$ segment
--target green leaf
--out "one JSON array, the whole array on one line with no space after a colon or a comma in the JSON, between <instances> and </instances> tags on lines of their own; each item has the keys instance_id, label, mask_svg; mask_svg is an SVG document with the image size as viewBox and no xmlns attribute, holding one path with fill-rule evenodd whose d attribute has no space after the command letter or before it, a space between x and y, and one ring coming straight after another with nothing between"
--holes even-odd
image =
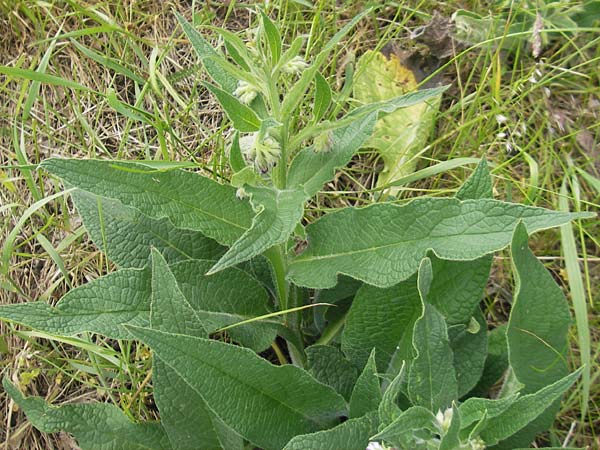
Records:
<instances>
[{"instance_id":1,"label":"green leaf","mask_svg":"<svg viewBox=\"0 0 600 450\"><path fill-rule=\"evenodd\" d=\"M238 444L231 448L243 449L242 440L229 430L207 406L201 397L182 380L171 368L155 357L153 361L153 376L154 398L159 409L164 427L174 448L184 450L200 446L204 449L222 449L222 440L236 439ZM201 337L209 336L196 312L189 303L179 288L176 278L170 270L165 259L154 249L152 255L152 295L150 321L152 328L163 331Z\"/></svg>"},{"instance_id":2,"label":"green leaf","mask_svg":"<svg viewBox=\"0 0 600 450\"><path fill-rule=\"evenodd\" d=\"M217 259L224 253L225 249L213 240L198 232L176 228L166 219L155 220L149 217L134 208L128 207L117 201L100 197L85 191L77 190L72 195L74 203L92 240L107 256L111 260L121 267L143 268L148 262L151 246L160 251L169 263L192 259Z\"/></svg>"},{"instance_id":3,"label":"green leaf","mask_svg":"<svg viewBox=\"0 0 600 450\"><path fill-rule=\"evenodd\" d=\"M319 121L323 118L329 107L332 99L332 94L331 89L327 81L320 72L317 72L315 78L316 87L315 92L315 97L313 107L313 117L312 119L315 123Z\"/></svg>"},{"instance_id":4,"label":"green leaf","mask_svg":"<svg viewBox=\"0 0 600 450\"><path fill-rule=\"evenodd\" d=\"M31 424L43 432L50 433L61 431L66 431L74 436L82 450L171 450L167 436L160 423L152 422L138 424L131 422L121 410L112 404L98 403L91 403L69 404L57 407L48 404L40 397L31 397L25 398L5 376L3 380L3 386L8 395L15 401L25 413Z\"/></svg>"},{"instance_id":5,"label":"green leaf","mask_svg":"<svg viewBox=\"0 0 600 450\"><path fill-rule=\"evenodd\" d=\"M267 43L270 50L271 60L272 65L276 65L280 58L282 49L281 37L276 25L271 21L267 14L261 9L260 10L262 20L262 24L264 31Z\"/></svg>"},{"instance_id":6,"label":"green leaf","mask_svg":"<svg viewBox=\"0 0 600 450\"><path fill-rule=\"evenodd\" d=\"M95 92L92 90L85 86L70 80L29 69L25 69L0 65L0 74L10 77L20 78L37 82L69 88L71 89L89 92Z\"/></svg>"},{"instance_id":7,"label":"green leaf","mask_svg":"<svg viewBox=\"0 0 600 450\"><path fill-rule=\"evenodd\" d=\"M522 393L532 393L564 377L568 372L567 356L568 348L568 333L571 322L568 304L561 288L557 285L552 276L530 250L527 244L527 229L521 223L515 231L511 248L516 283L515 294L507 329L509 363L515 377L523 386ZM526 445L533 440L538 433L546 430L551 426L560 407L560 403L558 399L554 404L548 407L536 420L507 442L501 444L501 448L511 448Z\"/></svg>"},{"instance_id":8,"label":"green leaf","mask_svg":"<svg viewBox=\"0 0 600 450\"><path fill-rule=\"evenodd\" d=\"M455 197L461 200L484 198L493 198L493 188L492 181L485 157L480 160L478 165L474 171L457 192Z\"/></svg>"},{"instance_id":9,"label":"green leaf","mask_svg":"<svg viewBox=\"0 0 600 450\"><path fill-rule=\"evenodd\" d=\"M414 439L413 432L427 430L437 432L435 425L436 420L434 414L426 408L421 406L413 406L403 412L391 423L371 439L375 440L384 440L394 445L398 445L402 448L414 448L410 446Z\"/></svg>"},{"instance_id":10,"label":"green leaf","mask_svg":"<svg viewBox=\"0 0 600 450\"><path fill-rule=\"evenodd\" d=\"M35 302L0 305L0 318L53 334L68 336L77 334L87 331L101 334L116 339L128 339L131 335L120 325L127 323L142 326L149 326L149 309L151 292L149 270L123 269L90 282L70 291L53 307L45 302Z\"/></svg>"},{"instance_id":11,"label":"green leaf","mask_svg":"<svg viewBox=\"0 0 600 450\"><path fill-rule=\"evenodd\" d=\"M431 305L426 302L427 294L432 277L431 261L425 258L419 267L418 281L419 291L423 306L422 316L417 320L414 327L413 342L417 355L410 365L408 376L408 395L413 405L424 406L434 413L438 410L447 408L457 397L457 382L453 362L453 353L448 338L447 327L442 315Z\"/></svg>"},{"instance_id":12,"label":"green leaf","mask_svg":"<svg viewBox=\"0 0 600 450\"><path fill-rule=\"evenodd\" d=\"M0 306L0 318L11 321L53 334L62 335L75 335L86 331L105 335L117 339L130 339L131 335L121 326L128 324L148 327L149 323L151 296L151 274L149 269L122 269L69 291L54 308L44 302L33 302ZM211 276L202 276L215 262L191 260L169 266L183 294L209 332L213 332L222 327L269 313L269 299L267 293L260 283L245 272L233 268ZM275 337L279 322L260 321L230 329L229 334L233 340L258 351L268 348Z\"/></svg>"},{"instance_id":13,"label":"green leaf","mask_svg":"<svg viewBox=\"0 0 600 450\"><path fill-rule=\"evenodd\" d=\"M246 168L246 163L243 157L240 145L240 141L239 132L236 131L233 138L232 144L230 150L229 160L231 167L234 172L239 172Z\"/></svg>"},{"instance_id":14,"label":"green leaf","mask_svg":"<svg viewBox=\"0 0 600 450\"><path fill-rule=\"evenodd\" d=\"M367 446L369 442L369 437L377 432L378 420L376 413L371 413L359 418L350 419L339 425L331 429L306 435L295 436L282 450L337 450L341 449L348 450L364 450Z\"/></svg>"},{"instance_id":15,"label":"green leaf","mask_svg":"<svg viewBox=\"0 0 600 450\"><path fill-rule=\"evenodd\" d=\"M229 426L252 443L267 450L281 448L294 436L313 432L330 426L330 422L345 411L345 400L332 389L316 381L306 372L294 366L274 366L248 349L210 340L161 332L144 328L131 327L130 331L139 339L149 345L157 356L177 373L192 388L202 397L213 411Z\"/></svg>"},{"instance_id":16,"label":"green leaf","mask_svg":"<svg viewBox=\"0 0 600 450\"><path fill-rule=\"evenodd\" d=\"M506 323L488 332L488 349L483 372L479 381L470 394L474 396L483 396L487 395L490 388L501 378L508 368L508 350L506 338Z\"/></svg>"},{"instance_id":17,"label":"green leaf","mask_svg":"<svg viewBox=\"0 0 600 450\"><path fill-rule=\"evenodd\" d=\"M525 395L521 397L509 406L505 411L494 418L490 419L487 425L481 434L481 437L489 447L511 436L520 430L541 414L553 403L560 398L565 391L575 382L581 373L580 369L532 394Z\"/></svg>"},{"instance_id":18,"label":"green leaf","mask_svg":"<svg viewBox=\"0 0 600 450\"><path fill-rule=\"evenodd\" d=\"M464 325L457 325L448 328L448 332L450 344L453 354L453 364L455 369L458 389L458 398L461 398L474 388L481 377L484 369L487 353L487 324L483 315L480 310L478 310L473 318L479 326L478 332L474 333L470 332Z\"/></svg>"},{"instance_id":19,"label":"green leaf","mask_svg":"<svg viewBox=\"0 0 600 450\"><path fill-rule=\"evenodd\" d=\"M257 214L254 218L251 227L238 239L208 273L212 274L250 259L262 253L275 245L286 242L303 216L303 204L307 198L305 192L298 190L279 190L274 188L258 187L246 187L247 192L251 194L251 201Z\"/></svg>"},{"instance_id":20,"label":"green leaf","mask_svg":"<svg viewBox=\"0 0 600 450\"><path fill-rule=\"evenodd\" d=\"M351 394L358 377L358 371L343 355L336 347L325 345L314 345L306 348L307 365L307 369L312 376L322 383L330 386L334 389L347 400L350 399Z\"/></svg>"},{"instance_id":21,"label":"green leaf","mask_svg":"<svg viewBox=\"0 0 600 450\"><path fill-rule=\"evenodd\" d=\"M416 284L416 276L389 288L383 289L365 285L360 288L354 298L346 319L341 343L342 349L349 359L358 367L364 367L373 348L376 348L378 372L387 372L393 365L413 358L412 335L415 322L422 313L422 306Z\"/></svg>"},{"instance_id":22,"label":"green leaf","mask_svg":"<svg viewBox=\"0 0 600 450\"><path fill-rule=\"evenodd\" d=\"M236 89L238 81L221 68L222 67L215 62L215 58L223 58L220 54L215 51L212 47L190 23L182 16L178 12L174 12L183 30L186 34L204 67L212 79L221 86L221 88L230 93Z\"/></svg>"},{"instance_id":23,"label":"green leaf","mask_svg":"<svg viewBox=\"0 0 600 450\"><path fill-rule=\"evenodd\" d=\"M175 227L198 231L222 244L229 245L236 241L250 226L253 214L249 203L238 199L235 194L236 189L230 186L223 185L194 173L178 170L163 171L150 169L144 165L131 163L92 160L59 159L53 158L42 162L41 167L64 180L67 184L103 197L117 200L126 205L136 208L149 217L156 219L168 218Z\"/></svg>"},{"instance_id":24,"label":"green leaf","mask_svg":"<svg viewBox=\"0 0 600 450\"><path fill-rule=\"evenodd\" d=\"M331 147L324 151L316 152L312 146L301 150L293 159L288 172L288 187L298 187L302 186L309 196L314 196L326 182L332 179L336 169L345 166L351 159L354 154L369 137L372 133L379 115L392 112L400 108L406 107L422 101L445 90L447 88L437 88L404 95L387 101L366 105L355 110L340 120L335 129L331 133ZM321 132L331 132L326 129Z\"/></svg>"},{"instance_id":25,"label":"green leaf","mask_svg":"<svg viewBox=\"0 0 600 450\"><path fill-rule=\"evenodd\" d=\"M541 208L531 207L488 199L469 200L461 201L450 198L420 198L401 206L383 203L357 209L348 208L326 215L306 228L309 242L308 248L291 263L288 276L296 285L317 288L328 288L336 285L337 274L344 274L379 287L388 287L406 279L416 271L419 263L428 251L432 250L440 259L471 260L502 249L510 243L512 232L519 221L523 221L531 233L563 224L575 218L592 216L584 213L577 214L555 212Z\"/></svg>"},{"instance_id":26,"label":"green leaf","mask_svg":"<svg viewBox=\"0 0 600 450\"><path fill-rule=\"evenodd\" d=\"M350 398L349 411L349 418L356 418L361 417L372 411L377 411L382 399L380 380L377 374L377 369L375 359L375 349L373 349L365 366L362 372L356 381Z\"/></svg>"},{"instance_id":27,"label":"green leaf","mask_svg":"<svg viewBox=\"0 0 600 450\"><path fill-rule=\"evenodd\" d=\"M405 365L407 363L403 362L398 372L391 382L385 390L378 408L378 412L381 424L384 426L390 424L399 417L402 411L400 409L397 403L398 396L400 395L402 388L406 384Z\"/></svg>"},{"instance_id":28,"label":"green leaf","mask_svg":"<svg viewBox=\"0 0 600 450\"><path fill-rule=\"evenodd\" d=\"M251 108L243 104L235 97L224 90L208 83L203 82L202 85L208 89L217 99L223 108L225 112L231 121L234 128L241 132L254 132L259 130L261 125L261 120Z\"/></svg>"},{"instance_id":29,"label":"green leaf","mask_svg":"<svg viewBox=\"0 0 600 450\"><path fill-rule=\"evenodd\" d=\"M506 397L497 399L479 398L472 397L468 399L459 406L459 411L461 418L461 428L465 429L466 428L482 419L484 416L489 419L495 418L505 411L520 397L518 393Z\"/></svg>"}]
</instances>

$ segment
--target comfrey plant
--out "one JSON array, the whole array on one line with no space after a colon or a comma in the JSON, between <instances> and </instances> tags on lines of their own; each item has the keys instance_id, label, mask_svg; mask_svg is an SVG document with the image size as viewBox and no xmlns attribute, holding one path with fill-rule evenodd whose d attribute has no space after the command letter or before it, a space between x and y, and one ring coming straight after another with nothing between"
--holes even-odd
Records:
<instances>
[{"instance_id":1,"label":"comfrey plant","mask_svg":"<svg viewBox=\"0 0 600 450\"><path fill-rule=\"evenodd\" d=\"M369 138L380 116L438 97L443 89L424 90L377 103L363 104L341 118L332 106L331 88L319 71L331 51L361 17L357 17L337 33L309 63L299 37L285 51L276 25L260 12L260 25L249 44L221 29L227 54L214 50L188 22L179 20L213 82L204 84L222 106L235 129L229 157L232 179L223 184L193 172L141 163L90 160L48 159L40 167L64 181L92 239L120 269L68 292L54 307L42 301L0 307L0 318L54 335L71 336L87 332L143 343L152 350L152 387L160 422L135 423L115 405L98 403L51 406L39 397L26 397L5 378L3 386L36 428L48 433L63 430L74 435L82 449L352 449L380 448L445 450L525 447L553 422L562 394L576 381L579 371L569 374L566 361L569 310L561 289L528 248L528 235L584 216L493 200L491 178L484 160L453 198L420 198L401 204L391 202L330 212L304 227L304 207ZM515 288L509 323L489 331L479 303L489 275L493 253L509 246L511 250ZM311 120L300 123L298 112L314 82ZM276 366L260 355L271 347L280 362ZM503 379L502 389L493 399L486 396L491 386Z\"/></svg>"}]
</instances>

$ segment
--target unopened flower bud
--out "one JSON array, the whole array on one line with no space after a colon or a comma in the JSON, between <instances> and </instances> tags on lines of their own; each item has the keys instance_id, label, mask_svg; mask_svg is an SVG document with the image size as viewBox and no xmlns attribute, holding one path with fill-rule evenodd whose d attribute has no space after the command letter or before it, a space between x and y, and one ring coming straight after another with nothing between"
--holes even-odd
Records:
<instances>
[{"instance_id":1,"label":"unopened flower bud","mask_svg":"<svg viewBox=\"0 0 600 450\"><path fill-rule=\"evenodd\" d=\"M295 74L300 73L308 67L308 63L300 56L296 56L282 66L282 71L286 73Z\"/></svg>"},{"instance_id":2,"label":"unopened flower bud","mask_svg":"<svg viewBox=\"0 0 600 450\"><path fill-rule=\"evenodd\" d=\"M253 85L245 81L240 80L237 87L233 93L240 101L241 103L246 104L250 104L256 97L258 93L257 88Z\"/></svg>"}]
</instances>

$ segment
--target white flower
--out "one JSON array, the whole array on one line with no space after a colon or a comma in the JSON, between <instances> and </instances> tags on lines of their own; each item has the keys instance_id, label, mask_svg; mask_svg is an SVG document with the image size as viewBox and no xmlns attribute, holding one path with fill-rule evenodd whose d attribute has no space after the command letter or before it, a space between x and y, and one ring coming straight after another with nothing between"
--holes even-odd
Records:
<instances>
[{"instance_id":1,"label":"white flower","mask_svg":"<svg viewBox=\"0 0 600 450\"><path fill-rule=\"evenodd\" d=\"M495 117L498 124L503 124L507 122L508 120L509 119L505 116L501 114L497 114Z\"/></svg>"},{"instance_id":2,"label":"white flower","mask_svg":"<svg viewBox=\"0 0 600 450\"><path fill-rule=\"evenodd\" d=\"M485 443L482 439L478 438L469 441L470 446L470 450L485 450L486 448Z\"/></svg>"},{"instance_id":3,"label":"white flower","mask_svg":"<svg viewBox=\"0 0 600 450\"><path fill-rule=\"evenodd\" d=\"M250 161L253 161L255 165L260 171L265 172L277 163L281 154L280 144L274 139L267 135L262 141L255 138L254 139L251 146L243 145L240 141L240 147Z\"/></svg>"},{"instance_id":4,"label":"white flower","mask_svg":"<svg viewBox=\"0 0 600 450\"><path fill-rule=\"evenodd\" d=\"M366 450L384 450L384 448L380 443L376 442L369 442L368 446L367 446Z\"/></svg>"},{"instance_id":5,"label":"white flower","mask_svg":"<svg viewBox=\"0 0 600 450\"><path fill-rule=\"evenodd\" d=\"M443 412L439 409L436 415L437 424L443 435L448 431L452 420L453 414L453 408L448 408Z\"/></svg>"},{"instance_id":6,"label":"white flower","mask_svg":"<svg viewBox=\"0 0 600 450\"><path fill-rule=\"evenodd\" d=\"M258 92L257 88L253 85L245 81L240 80L237 87L233 93L240 101L241 103L246 104L250 104L256 97Z\"/></svg>"},{"instance_id":7,"label":"white flower","mask_svg":"<svg viewBox=\"0 0 600 450\"><path fill-rule=\"evenodd\" d=\"M304 70L308 67L308 63L300 56L296 56L289 61L282 67L282 71L286 73L295 74L299 73Z\"/></svg>"}]
</instances>

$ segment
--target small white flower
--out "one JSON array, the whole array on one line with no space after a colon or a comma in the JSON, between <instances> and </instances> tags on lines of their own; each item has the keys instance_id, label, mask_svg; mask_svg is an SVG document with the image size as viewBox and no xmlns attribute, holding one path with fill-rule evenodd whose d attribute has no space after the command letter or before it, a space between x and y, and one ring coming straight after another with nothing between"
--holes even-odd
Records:
<instances>
[{"instance_id":1,"label":"small white flower","mask_svg":"<svg viewBox=\"0 0 600 450\"><path fill-rule=\"evenodd\" d=\"M277 163L281 154L280 144L274 139L267 135L261 142L255 137L251 146L243 145L240 141L240 147L250 161L253 161L255 166L261 171L265 172Z\"/></svg>"},{"instance_id":2,"label":"small white flower","mask_svg":"<svg viewBox=\"0 0 600 450\"><path fill-rule=\"evenodd\" d=\"M486 448L485 443L482 439L478 438L476 438L469 441L470 446L470 450L485 450Z\"/></svg>"},{"instance_id":3,"label":"small white flower","mask_svg":"<svg viewBox=\"0 0 600 450\"><path fill-rule=\"evenodd\" d=\"M384 450L384 448L380 443L376 442L369 442L368 446L367 446L366 450Z\"/></svg>"},{"instance_id":4,"label":"small white flower","mask_svg":"<svg viewBox=\"0 0 600 450\"><path fill-rule=\"evenodd\" d=\"M246 104L250 104L256 97L258 93L257 88L253 85L245 81L240 80L237 87L233 93L233 95L239 99L241 103Z\"/></svg>"},{"instance_id":5,"label":"small white flower","mask_svg":"<svg viewBox=\"0 0 600 450\"><path fill-rule=\"evenodd\" d=\"M501 114L497 114L495 117L498 124L503 124L507 122L508 120L509 119L505 116Z\"/></svg>"},{"instance_id":6,"label":"small white flower","mask_svg":"<svg viewBox=\"0 0 600 450\"><path fill-rule=\"evenodd\" d=\"M300 56L296 56L289 61L282 67L282 71L286 73L295 74L299 73L304 70L308 67L308 63Z\"/></svg>"},{"instance_id":7,"label":"small white flower","mask_svg":"<svg viewBox=\"0 0 600 450\"><path fill-rule=\"evenodd\" d=\"M507 137L507 133L503 132L498 132L496 136L500 139L503 139Z\"/></svg>"},{"instance_id":8,"label":"small white flower","mask_svg":"<svg viewBox=\"0 0 600 450\"><path fill-rule=\"evenodd\" d=\"M448 408L443 412L439 409L436 415L436 420L437 424L442 432L444 435L448 430L450 426L452 420L453 414L453 408Z\"/></svg>"}]
</instances>

